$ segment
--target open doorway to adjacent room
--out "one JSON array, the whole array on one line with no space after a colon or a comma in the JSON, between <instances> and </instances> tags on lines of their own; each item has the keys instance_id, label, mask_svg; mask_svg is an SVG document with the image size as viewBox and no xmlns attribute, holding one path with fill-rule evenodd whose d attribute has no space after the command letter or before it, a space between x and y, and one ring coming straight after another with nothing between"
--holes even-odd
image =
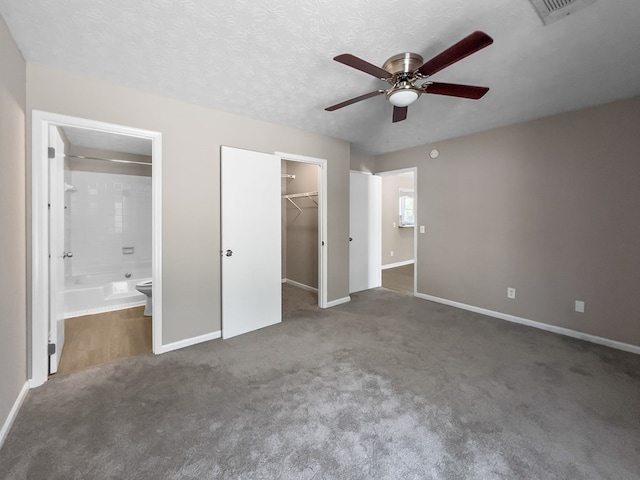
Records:
<instances>
[{"instance_id":1,"label":"open doorway to adjacent room","mask_svg":"<svg viewBox=\"0 0 640 480\"><path fill-rule=\"evenodd\" d=\"M416 251L416 208L417 202L416 173L414 168L377 173L382 178L381 193L381 251L382 287L405 293L414 294L416 290L416 271L415 267Z\"/></svg>"},{"instance_id":2,"label":"open doorway to adjacent room","mask_svg":"<svg viewBox=\"0 0 640 480\"><path fill-rule=\"evenodd\" d=\"M70 372L156 350L161 344L161 178L160 133L43 112L33 111L33 242L32 359L34 384L43 383L49 374Z\"/></svg>"}]
</instances>

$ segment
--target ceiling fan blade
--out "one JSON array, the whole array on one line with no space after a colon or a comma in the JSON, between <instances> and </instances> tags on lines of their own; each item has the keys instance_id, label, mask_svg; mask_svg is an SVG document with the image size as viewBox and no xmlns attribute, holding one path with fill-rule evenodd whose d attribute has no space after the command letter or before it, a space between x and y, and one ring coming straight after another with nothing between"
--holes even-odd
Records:
<instances>
[{"instance_id":1,"label":"ceiling fan blade","mask_svg":"<svg viewBox=\"0 0 640 480\"><path fill-rule=\"evenodd\" d=\"M479 31L475 31L460 41L425 63L418 69L419 73L426 76L430 76L460 60L488 46L493 43L493 39L483 32Z\"/></svg>"},{"instance_id":2,"label":"ceiling fan blade","mask_svg":"<svg viewBox=\"0 0 640 480\"><path fill-rule=\"evenodd\" d=\"M327 111L334 111L344 107L381 94L384 93L384 90L377 90L345 101L326 108L324 109Z\"/></svg>"},{"instance_id":3,"label":"ceiling fan blade","mask_svg":"<svg viewBox=\"0 0 640 480\"><path fill-rule=\"evenodd\" d=\"M392 74L381 68L355 56L350 54L342 54L334 57L334 60L341 63L369 74L377 78L382 79L392 78Z\"/></svg>"},{"instance_id":4,"label":"ceiling fan blade","mask_svg":"<svg viewBox=\"0 0 640 480\"><path fill-rule=\"evenodd\" d=\"M436 82L424 84L423 87L425 93L443 95L473 99L480 99L489 91L489 87L484 87Z\"/></svg>"},{"instance_id":5,"label":"ceiling fan blade","mask_svg":"<svg viewBox=\"0 0 640 480\"><path fill-rule=\"evenodd\" d=\"M407 117L408 107L400 107L394 106L393 113L393 117L392 122L394 123L405 120Z\"/></svg>"}]
</instances>

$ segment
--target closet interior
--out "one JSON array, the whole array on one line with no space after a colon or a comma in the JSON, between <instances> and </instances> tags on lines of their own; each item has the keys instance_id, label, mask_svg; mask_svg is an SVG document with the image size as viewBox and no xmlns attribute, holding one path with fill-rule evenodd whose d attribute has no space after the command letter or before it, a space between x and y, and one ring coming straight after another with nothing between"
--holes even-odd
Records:
<instances>
[{"instance_id":1,"label":"closet interior","mask_svg":"<svg viewBox=\"0 0 640 480\"><path fill-rule=\"evenodd\" d=\"M318 165L294 161L282 160L282 281L303 289L318 293L318 250L319 246L318 223L318 196L320 172Z\"/></svg>"}]
</instances>

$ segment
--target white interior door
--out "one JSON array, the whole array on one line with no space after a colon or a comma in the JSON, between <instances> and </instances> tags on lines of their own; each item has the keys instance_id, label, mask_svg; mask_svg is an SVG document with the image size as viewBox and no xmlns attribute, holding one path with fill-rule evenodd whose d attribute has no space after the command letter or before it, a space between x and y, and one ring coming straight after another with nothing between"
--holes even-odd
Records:
<instances>
[{"instance_id":1,"label":"white interior door","mask_svg":"<svg viewBox=\"0 0 640 480\"><path fill-rule=\"evenodd\" d=\"M57 372L64 345L64 290L65 264L68 252L64 252L65 245L64 184L64 145L56 127L49 126L49 147L53 148L55 153L49 160L49 286L49 344L55 345L54 350L49 357L49 373L53 374Z\"/></svg>"},{"instance_id":2,"label":"white interior door","mask_svg":"<svg viewBox=\"0 0 640 480\"><path fill-rule=\"evenodd\" d=\"M350 293L356 292L381 286L380 228L381 216L380 208L381 188L381 178L374 175L351 171L350 176L350 264L349 281Z\"/></svg>"},{"instance_id":3,"label":"white interior door","mask_svg":"<svg viewBox=\"0 0 640 480\"><path fill-rule=\"evenodd\" d=\"M273 155L227 147L221 147L221 211L222 233L221 243L222 267L222 338L228 338L281 322L281 169L280 158Z\"/></svg>"}]
</instances>

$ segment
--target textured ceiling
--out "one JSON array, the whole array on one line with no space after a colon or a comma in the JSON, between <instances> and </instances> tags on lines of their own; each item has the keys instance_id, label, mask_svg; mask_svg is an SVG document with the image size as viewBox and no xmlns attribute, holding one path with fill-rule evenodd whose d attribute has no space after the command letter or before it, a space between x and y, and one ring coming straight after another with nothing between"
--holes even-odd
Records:
<instances>
[{"instance_id":1,"label":"textured ceiling","mask_svg":"<svg viewBox=\"0 0 640 480\"><path fill-rule=\"evenodd\" d=\"M219 109L348 140L356 151L378 154L640 94L640 3L636 0L601 0L557 22L545 27L528 0L348 0L135 0L0 0L0 10L26 60L49 64ZM494 44L431 77L434 81L475 84L492 88L483 99L476 101L426 94L410 107L407 121L391 124L391 106L382 95L331 113L323 107L384 87L386 83L332 60L338 54L351 53L379 66L393 54L410 51L429 59L476 29L484 31L494 38Z\"/></svg>"}]
</instances>

